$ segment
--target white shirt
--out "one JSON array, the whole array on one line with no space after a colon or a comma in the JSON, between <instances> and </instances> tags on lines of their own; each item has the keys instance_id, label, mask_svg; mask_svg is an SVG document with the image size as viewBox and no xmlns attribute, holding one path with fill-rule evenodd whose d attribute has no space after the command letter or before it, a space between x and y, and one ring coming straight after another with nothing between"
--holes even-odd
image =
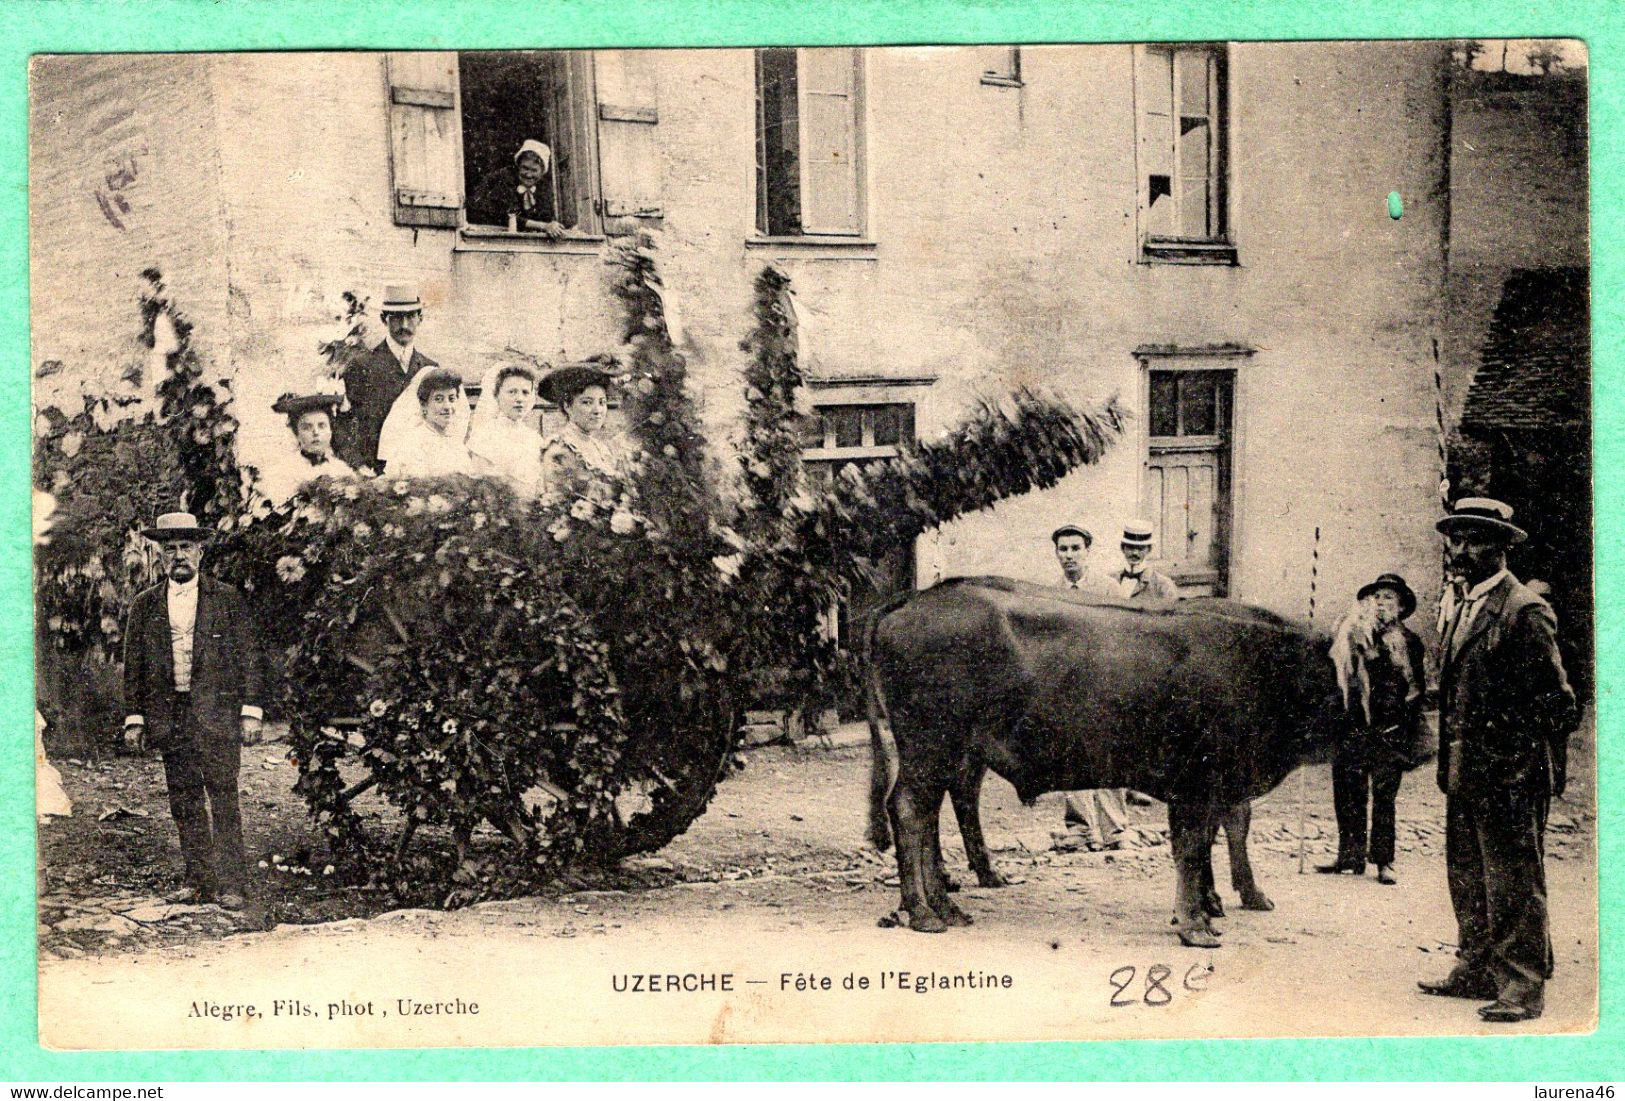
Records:
<instances>
[{"instance_id":1,"label":"white shirt","mask_svg":"<svg viewBox=\"0 0 1625 1101\"><path fill-rule=\"evenodd\" d=\"M412 351L410 347L397 344L391 336L386 336L385 343L402 368L403 372L409 373L412 355Z\"/></svg>"},{"instance_id":2,"label":"white shirt","mask_svg":"<svg viewBox=\"0 0 1625 1101\"><path fill-rule=\"evenodd\" d=\"M199 587L198 578L195 574L190 581L182 583L171 579L167 584L166 599L174 675L174 687L177 693L190 693ZM244 704L241 713L243 717L263 719L263 710L257 706ZM144 725L144 717L140 714L132 714L125 719L125 726Z\"/></svg>"},{"instance_id":3,"label":"white shirt","mask_svg":"<svg viewBox=\"0 0 1625 1101\"><path fill-rule=\"evenodd\" d=\"M1463 597L1463 604L1455 626L1450 636L1450 650L1452 654L1460 645L1460 640L1466 637L1480 609L1484 603L1484 598L1508 576L1509 571L1505 567L1492 576L1466 592Z\"/></svg>"}]
</instances>

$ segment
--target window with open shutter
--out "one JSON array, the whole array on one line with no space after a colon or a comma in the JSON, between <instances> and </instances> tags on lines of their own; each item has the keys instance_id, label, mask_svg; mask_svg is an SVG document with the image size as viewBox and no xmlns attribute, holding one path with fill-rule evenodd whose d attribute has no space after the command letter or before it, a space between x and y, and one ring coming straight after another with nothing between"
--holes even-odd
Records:
<instances>
[{"instance_id":1,"label":"window with open shutter","mask_svg":"<svg viewBox=\"0 0 1625 1101\"><path fill-rule=\"evenodd\" d=\"M769 236L813 235L860 236L864 231L863 113L861 52L854 49L764 49L757 52L757 230Z\"/></svg>"},{"instance_id":2,"label":"window with open shutter","mask_svg":"<svg viewBox=\"0 0 1625 1101\"><path fill-rule=\"evenodd\" d=\"M654 58L648 51L608 50L593 54L596 93L605 231L632 230L638 224L625 219L658 219L662 213L662 193L658 139L659 118Z\"/></svg>"},{"instance_id":3,"label":"window with open shutter","mask_svg":"<svg viewBox=\"0 0 1625 1101\"><path fill-rule=\"evenodd\" d=\"M458 108L458 57L452 52L400 52L387 55L394 219L398 225L457 227L462 205L462 148Z\"/></svg>"},{"instance_id":4,"label":"window with open shutter","mask_svg":"<svg viewBox=\"0 0 1625 1101\"><path fill-rule=\"evenodd\" d=\"M598 232L598 160L593 56L586 51L482 51L459 54L464 178L467 192L466 223L477 231L513 229L522 233L547 225L555 232L590 234ZM517 150L528 140L546 145L549 159L533 193L522 205L514 166Z\"/></svg>"},{"instance_id":5,"label":"window with open shutter","mask_svg":"<svg viewBox=\"0 0 1625 1101\"><path fill-rule=\"evenodd\" d=\"M1138 205L1145 258L1192 262L1234 263L1235 257L1228 220L1228 181L1227 54L1223 45L1167 45L1136 47Z\"/></svg>"}]
</instances>

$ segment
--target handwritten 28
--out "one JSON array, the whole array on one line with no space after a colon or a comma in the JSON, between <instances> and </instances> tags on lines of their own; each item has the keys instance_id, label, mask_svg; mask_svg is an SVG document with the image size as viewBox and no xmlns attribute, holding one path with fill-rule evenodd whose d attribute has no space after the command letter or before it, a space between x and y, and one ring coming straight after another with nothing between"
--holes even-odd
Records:
<instances>
[{"instance_id":1,"label":"handwritten 28","mask_svg":"<svg viewBox=\"0 0 1625 1101\"><path fill-rule=\"evenodd\" d=\"M1125 1007L1141 1004L1154 1007L1166 1006L1174 1000L1174 992L1167 984L1174 972L1168 965L1157 963L1145 968L1142 984L1137 985L1135 980L1140 973L1135 965L1125 965L1114 970L1107 979L1113 990L1108 1003L1113 1007ZM1204 991L1214 969L1211 962L1192 963L1185 972L1180 984L1185 991L1194 992Z\"/></svg>"}]
</instances>

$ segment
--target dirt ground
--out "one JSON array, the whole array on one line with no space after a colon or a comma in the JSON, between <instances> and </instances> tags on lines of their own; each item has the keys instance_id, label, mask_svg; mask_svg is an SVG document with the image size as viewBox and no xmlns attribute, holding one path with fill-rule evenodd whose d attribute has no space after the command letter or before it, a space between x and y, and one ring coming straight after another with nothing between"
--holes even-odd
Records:
<instances>
[{"instance_id":1,"label":"dirt ground","mask_svg":"<svg viewBox=\"0 0 1625 1101\"><path fill-rule=\"evenodd\" d=\"M1278 906L1268 914L1235 910L1221 845L1215 865L1230 912L1222 949L1181 948L1169 924L1174 879L1166 845L1119 853L1058 853L1050 845L1063 816L1058 794L1021 807L1008 784L989 776L982 815L997 864L1015 883L999 891L972 887L951 813L942 822L946 856L976 925L931 936L876 925L898 902L893 858L863 844L868 758L866 747L757 749L687 835L583 889L450 911L398 910L366 921L390 902L324 877L293 798L281 745L245 753L244 803L249 849L267 911L262 925L208 906L170 914L154 898L178 879L178 854L157 761L120 760L97 766L59 762L77 816L41 827L41 1038L58 1047L374 1046L846 1040L1073 1039L1152 1036L1383 1035L1484 1032L1470 1002L1421 997L1414 981L1449 971L1455 939L1443 869L1443 801L1427 767L1407 777L1399 799L1398 887L1363 878L1298 875L1299 784L1308 796L1304 850L1309 865L1327 860L1334 841L1328 768L1309 766L1255 806L1251 848L1260 883ZM1514 1031L1586 1031L1594 1027L1597 991L1595 830L1590 736L1578 742L1570 796L1553 807L1547 867L1558 968L1544 1018ZM1161 805L1133 812L1150 830L1165 827ZM114 804L148 816L96 819ZM255 1005L257 1016L217 1007Z\"/></svg>"}]
</instances>

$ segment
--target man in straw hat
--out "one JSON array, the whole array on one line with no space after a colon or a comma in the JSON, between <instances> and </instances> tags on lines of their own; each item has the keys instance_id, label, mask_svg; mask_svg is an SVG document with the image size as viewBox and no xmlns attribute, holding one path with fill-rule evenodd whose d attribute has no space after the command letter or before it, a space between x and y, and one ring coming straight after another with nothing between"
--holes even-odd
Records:
<instances>
[{"instance_id":1,"label":"man in straw hat","mask_svg":"<svg viewBox=\"0 0 1625 1101\"><path fill-rule=\"evenodd\" d=\"M422 320L423 306L415 284L388 285L378 313L387 330L387 337L370 352L346 365L343 380L351 414L342 420L340 455L353 467L378 467L378 440L384 421L396 400L419 371L439 365L414 347L416 332Z\"/></svg>"},{"instance_id":2,"label":"man in straw hat","mask_svg":"<svg viewBox=\"0 0 1625 1101\"><path fill-rule=\"evenodd\" d=\"M1153 548L1153 526L1148 520L1132 520L1125 523L1120 548L1124 563L1114 579L1121 597L1132 602L1172 602L1180 599L1180 592L1176 583L1165 574L1146 564Z\"/></svg>"},{"instance_id":3,"label":"man in straw hat","mask_svg":"<svg viewBox=\"0 0 1625 1101\"><path fill-rule=\"evenodd\" d=\"M1550 607L1507 570L1507 549L1528 536L1511 522L1513 509L1489 498L1463 498L1437 526L1445 540L1447 570L1454 582L1446 597L1441 634L1439 695L1441 738L1438 779L1447 796L1447 877L1459 929L1458 962L1446 979L1418 984L1430 995L1494 1000L1478 1012L1489 1023L1535 1019L1543 1011L1543 987L1554 971L1545 890L1543 837L1550 798L1565 789L1567 737L1578 724L1577 710L1556 643L1556 618Z\"/></svg>"},{"instance_id":4,"label":"man in straw hat","mask_svg":"<svg viewBox=\"0 0 1625 1101\"><path fill-rule=\"evenodd\" d=\"M124 695L127 712L124 729L127 746L139 752L151 745L162 750L167 788L185 865L185 886L166 898L179 902L217 901L228 910L244 907L247 876L238 793L240 746L257 743L262 717L263 669L258 637L239 592L198 572L206 535L189 513L164 514L145 534L161 544L166 581L141 592L131 604L125 627Z\"/></svg>"}]
</instances>

